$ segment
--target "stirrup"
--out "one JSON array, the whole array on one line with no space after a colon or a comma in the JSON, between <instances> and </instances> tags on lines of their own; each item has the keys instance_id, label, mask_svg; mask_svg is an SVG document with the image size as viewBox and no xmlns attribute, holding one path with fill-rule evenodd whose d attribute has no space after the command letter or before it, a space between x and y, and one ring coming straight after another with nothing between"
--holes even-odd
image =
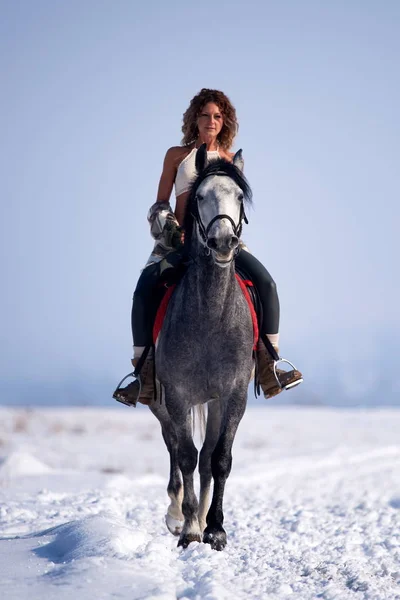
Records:
<instances>
[{"instance_id":1,"label":"stirrup","mask_svg":"<svg viewBox=\"0 0 400 600\"><path fill-rule=\"evenodd\" d=\"M279 360L274 360L273 370L275 378L279 387L285 390L291 389L302 383L304 381L302 377L286 385L283 385L279 378L277 371L277 367L279 363L287 363L291 367L293 371L297 371L296 367L288 360L283 358L279 358ZM286 373L290 373L290 371L283 371L281 376Z\"/></svg>"},{"instance_id":2,"label":"stirrup","mask_svg":"<svg viewBox=\"0 0 400 600\"><path fill-rule=\"evenodd\" d=\"M132 407L130 406L136 407L137 402L137 398L139 398L141 389L141 384L139 378L135 378L134 371L125 376L120 382L114 392L112 396L114 399L126 405ZM130 385L134 385L136 382L139 387L138 393L135 400L129 400L129 396L125 396L121 393ZM129 377L133 377L134 381L129 384L125 388L121 388L121 384Z\"/></svg>"}]
</instances>

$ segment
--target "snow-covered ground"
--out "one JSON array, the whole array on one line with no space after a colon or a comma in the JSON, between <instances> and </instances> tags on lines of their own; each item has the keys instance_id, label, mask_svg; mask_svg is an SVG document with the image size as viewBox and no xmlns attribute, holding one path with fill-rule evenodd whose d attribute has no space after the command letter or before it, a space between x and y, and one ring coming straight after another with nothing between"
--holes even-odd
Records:
<instances>
[{"instance_id":1,"label":"snow-covered ground","mask_svg":"<svg viewBox=\"0 0 400 600\"><path fill-rule=\"evenodd\" d=\"M400 410L346 410L281 407L249 407L239 429L234 448L234 462L225 497L225 524L229 543L223 552L212 551L208 545L193 543L185 550L176 548L177 540L167 532L164 519L167 502L168 457L157 422L147 409L136 410L118 406L114 409L0 409L0 597L5 599L56 600L129 599L278 599L400 599Z\"/></svg>"}]
</instances>

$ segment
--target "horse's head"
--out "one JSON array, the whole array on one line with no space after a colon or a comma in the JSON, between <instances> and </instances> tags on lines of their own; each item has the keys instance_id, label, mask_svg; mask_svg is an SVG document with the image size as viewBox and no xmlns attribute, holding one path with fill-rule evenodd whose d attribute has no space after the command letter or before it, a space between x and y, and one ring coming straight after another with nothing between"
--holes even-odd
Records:
<instances>
[{"instance_id":1,"label":"horse's head","mask_svg":"<svg viewBox=\"0 0 400 600\"><path fill-rule=\"evenodd\" d=\"M195 234L206 255L212 254L215 263L222 268L228 266L234 258L238 247L242 226L242 221L246 219L244 208L245 201L251 202L251 190L242 173L243 165L241 150L236 153L232 163L222 159L214 160L207 164L206 144L203 144L196 153L196 167L198 175L192 186L185 223L185 239L190 245Z\"/></svg>"}]
</instances>

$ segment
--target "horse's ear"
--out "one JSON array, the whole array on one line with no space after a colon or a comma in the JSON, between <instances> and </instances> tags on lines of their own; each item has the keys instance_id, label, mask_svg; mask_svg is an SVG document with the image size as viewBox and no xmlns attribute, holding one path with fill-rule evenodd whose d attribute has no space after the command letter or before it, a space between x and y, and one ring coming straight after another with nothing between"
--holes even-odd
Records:
<instances>
[{"instance_id":1,"label":"horse's ear","mask_svg":"<svg viewBox=\"0 0 400 600\"><path fill-rule=\"evenodd\" d=\"M244 161L242 155L242 149L239 149L235 154L233 158L233 163L239 170L243 172L244 166Z\"/></svg>"},{"instance_id":2,"label":"horse's ear","mask_svg":"<svg viewBox=\"0 0 400 600\"><path fill-rule=\"evenodd\" d=\"M206 143L205 143L201 145L197 151L195 161L195 166L198 173L199 173L204 170L205 167L207 162L207 152L206 147L207 147Z\"/></svg>"}]
</instances>

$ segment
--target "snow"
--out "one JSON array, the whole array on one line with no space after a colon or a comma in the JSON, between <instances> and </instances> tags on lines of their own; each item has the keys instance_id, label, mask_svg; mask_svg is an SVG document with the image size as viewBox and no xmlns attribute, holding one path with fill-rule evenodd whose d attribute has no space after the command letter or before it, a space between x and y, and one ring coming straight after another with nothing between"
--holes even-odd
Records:
<instances>
[{"instance_id":1,"label":"snow","mask_svg":"<svg viewBox=\"0 0 400 600\"><path fill-rule=\"evenodd\" d=\"M208 545L192 543L187 550L177 549L177 539L168 532L164 521L168 500L166 492L169 462L157 421L147 409L46 408L16 409L0 407L0 597L9 600L53 598L83 600L108 598L131 599L250 599L400 600L400 410L351 410L327 408L273 407L248 407L235 441L232 473L225 493L225 525L229 543L223 552L212 551Z\"/></svg>"}]
</instances>

